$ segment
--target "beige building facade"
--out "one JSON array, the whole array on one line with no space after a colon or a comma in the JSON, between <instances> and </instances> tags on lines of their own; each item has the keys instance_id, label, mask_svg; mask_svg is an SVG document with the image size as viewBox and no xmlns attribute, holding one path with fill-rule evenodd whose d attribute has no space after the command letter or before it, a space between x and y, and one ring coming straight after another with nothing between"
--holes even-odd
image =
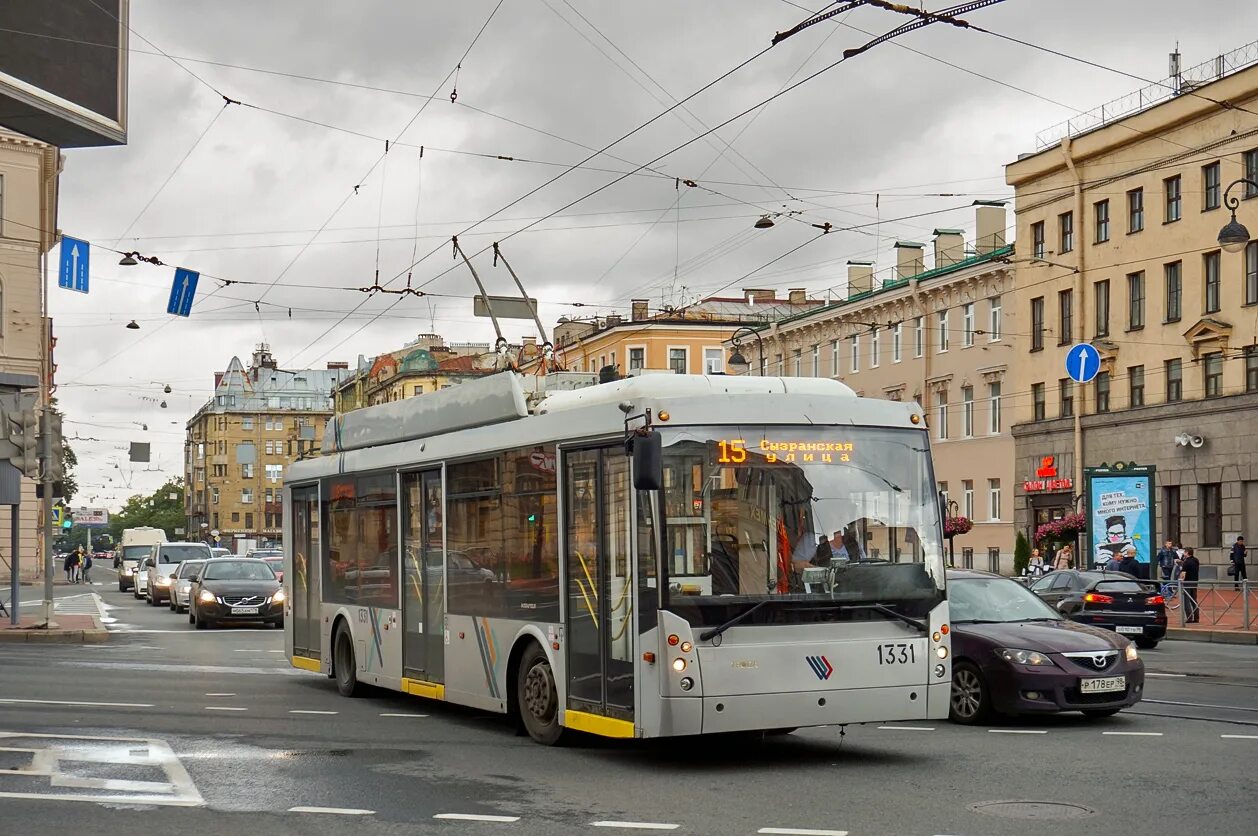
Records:
<instances>
[{"instance_id":1,"label":"beige building facade","mask_svg":"<svg viewBox=\"0 0 1258 836\"><path fill-rule=\"evenodd\" d=\"M976 203L977 238L968 245L961 230L937 229L930 249L920 242L902 241L895 246L896 267L878 274L871 262L848 262L848 299L763 327L756 337L740 337L738 348L754 374L835 378L867 397L917 401L926 412L939 487L956 505L952 513L971 519L974 528L953 541L955 565L997 571L1013 570L1013 443L1004 401L1013 383L1014 348L1007 334L1006 306L1013 292L1012 248L1005 243L1005 208L999 203Z\"/></svg>"},{"instance_id":2,"label":"beige building facade","mask_svg":"<svg viewBox=\"0 0 1258 836\"><path fill-rule=\"evenodd\" d=\"M1223 199L1230 183L1243 176L1258 179L1258 65L1195 86L1170 79L1180 94L1057 143L1006 166L1007 181L1016 191L1016 289L1018 381L1009 393L1017 453L1017 521L1026 532L1069 512L1083 491L1084 468L1132 462L1155 467L1153 542L1136 544L1141 561L1166 537L1196 547L1203 564L1221 564L1235 536L1258 527L1258 438L1251 421L1258 402L1258 241L1233 254L1220 249L1216 237L1230 216ZM1068 380L1064 360L1072 343L1095 345L1103 362L1096 380L1085 385ZM1258 188L1237 186L1239 221L1258 231ZM1045 483L1034 475L1049 463L1057 479Z\"/></svg>"},{"instance_id":3,"label":"beige building facade","mask_svg":"<svg viewBox=\"0 0 1258 836\"><path fill-rule=\"evenodd\" d=\"M47 368L52 323L43 316L41 259L56 243L58 184L61 156L55 147L0 129L0 389L10 392L24 390L35 392L42 398L41 376L47 373L51 381L53 369ZM34 576L41 564L42 546L39 507L33 479L21 478L19 511L22 576ZM7 535L11 521L12 506L0 506L0 531L5 532L4 560L0 562L0 577L10 577L10 558Z\"/></svg>"}]
</instances>

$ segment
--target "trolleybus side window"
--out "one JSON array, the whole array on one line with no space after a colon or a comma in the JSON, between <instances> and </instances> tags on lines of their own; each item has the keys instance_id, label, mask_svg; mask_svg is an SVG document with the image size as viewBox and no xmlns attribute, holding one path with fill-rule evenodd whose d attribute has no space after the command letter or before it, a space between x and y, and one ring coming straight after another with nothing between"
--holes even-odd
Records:
<instances>
[{"instance_id":1,"label":"trolleybus side window","mask_svg":"<svg viewBox=\"0 0 1258 836\"><path fill-rule=\"evenodd\" d=\"M327 580L325 599L331 602L398 608L398 543L395 477L390 473L352 479L336 479L329 483L327 511L328 547L324 574Z\"/></svg>"},{"instance_id":2,"label":"trolleybus side window","mask_svg":"<svg viewBox=\"0 0 1258 836\"><path fill-rule=\"evenodd\" d=\"M554 447L535 446L506 452L502 524L505 561L506 614L512 617L548 622L559 622L559 587L557 525L556 461Z\"/></svg>"},{"instance_id":3,"label":"trolleybus side window","mask_svg":"<svg viewBox=\"0 0 1258 836\"><path fill-rule=\"evenodd\" d=\"M446 564L449 613L482 616L503 616L502 523L501 456L488 459L449 465L447 469L447 545Z\"/></svg>"}]
</instances>

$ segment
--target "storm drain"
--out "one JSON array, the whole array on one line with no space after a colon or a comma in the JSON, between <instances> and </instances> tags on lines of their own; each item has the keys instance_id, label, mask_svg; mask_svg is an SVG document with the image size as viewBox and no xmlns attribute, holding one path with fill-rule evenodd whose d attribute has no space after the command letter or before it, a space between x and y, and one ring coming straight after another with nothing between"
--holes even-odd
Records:
<instances>
[{"instance_id":1,"label":"storm drain","mask_svg":"<svg viewBox=\"0 0 1258 836\"><path fill-rule=\"evenodd\" d=\"M1097 811L1088 807L1075 804L1045 801L1010 800L983 802L970 805L970 811L1003 818L1030 820L1059 820L1084 818L1094 815Z\"/></svg>"}]
</instances>

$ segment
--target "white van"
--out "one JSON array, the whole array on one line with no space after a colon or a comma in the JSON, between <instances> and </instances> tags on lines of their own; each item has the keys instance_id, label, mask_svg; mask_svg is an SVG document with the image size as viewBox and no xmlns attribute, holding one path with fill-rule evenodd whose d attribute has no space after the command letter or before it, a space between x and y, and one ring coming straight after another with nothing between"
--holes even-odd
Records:
<instances>
[{"instance_id":1,"label":"white van","mask_svg":"<svg viewBox=\"0 0 1258 836\"><path fill-rule=\"evenodd\" d=\"M115 568L118 572L118 589L123 592L137 588L137 569L139 562L150 554L153 545L166 541L166 535L163 529L152 527L138 527L123 530L120 545L116 552ZM143 593L142 589L137 591Z\"/></svg>"}]
</instances>

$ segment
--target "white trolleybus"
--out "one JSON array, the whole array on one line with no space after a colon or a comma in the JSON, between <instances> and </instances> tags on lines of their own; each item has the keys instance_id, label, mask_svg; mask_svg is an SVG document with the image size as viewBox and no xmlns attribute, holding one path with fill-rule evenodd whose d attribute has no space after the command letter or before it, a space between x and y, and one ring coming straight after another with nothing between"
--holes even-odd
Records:
<instances>
[{"instance_id":1,"label":"white trolleybus","mask_svg":"<svg viewBox=\"0 0 1258 836\"><path fill-rule=\"evenodd\" d=\"M940 514L927 433L917 404L859 398L839 381L795 378L651 375L595 385L590 375L530 377L504 372L437 393L350 412L327 426L322 456L294 463L285 478L285 650L294 666L327 675L347 697L366 684L514 715L536 741L551 744L569 729L613 737L658 737L873 722L940 719L948 716L951 666Z\"/></svg>"}]
</instances>

